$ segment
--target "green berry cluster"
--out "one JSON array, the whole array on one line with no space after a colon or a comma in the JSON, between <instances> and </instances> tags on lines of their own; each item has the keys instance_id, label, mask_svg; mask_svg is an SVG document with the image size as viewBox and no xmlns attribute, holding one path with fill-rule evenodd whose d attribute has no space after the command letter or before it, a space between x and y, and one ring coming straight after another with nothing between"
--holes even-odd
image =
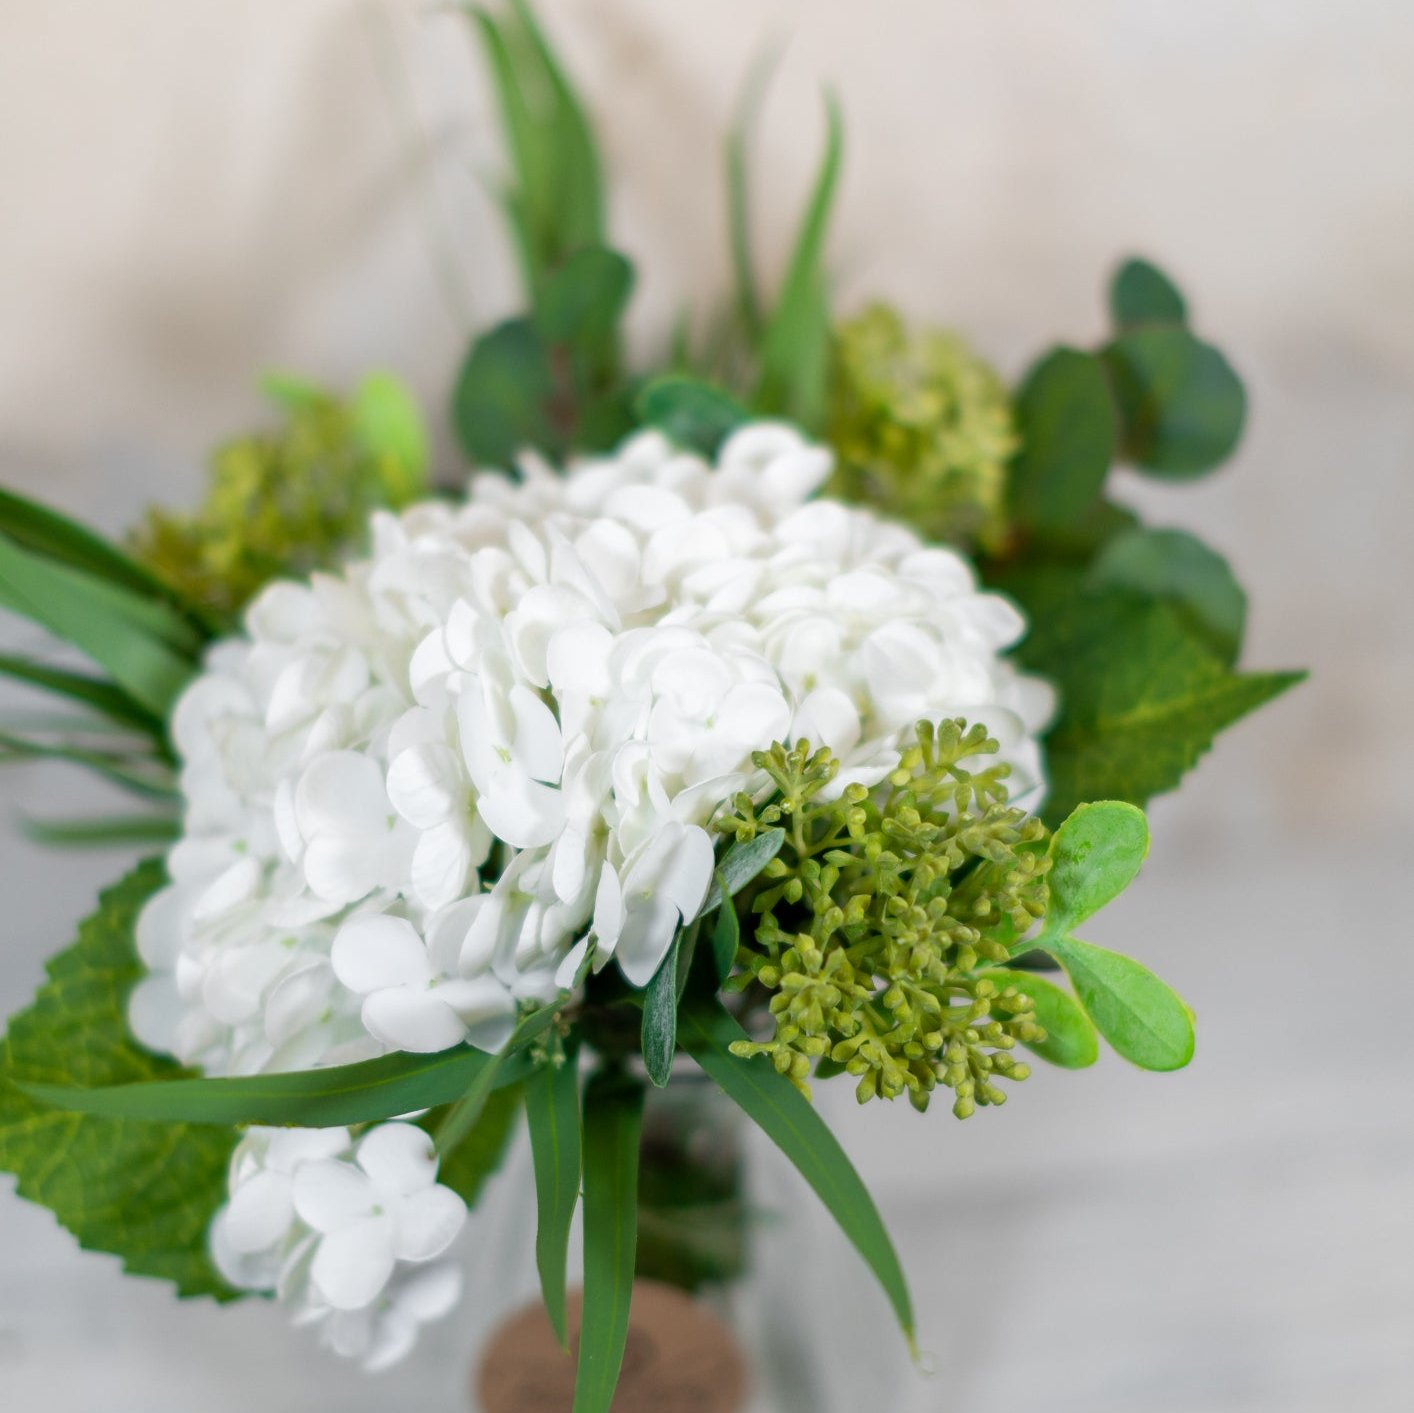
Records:
<instances>
[{"instance_id":1,"label":"green berry cluster","mask_svg":"<svg viewBox=\"0 0 1414 1413\"><path fill-rule=\"evenodd\" d=\"M1017 1043L1044 1041L1030 998L977 974L989 964L1007 962L1013 945L1046 910L1049 833L1038 819L1008 804L1005 763L975 768L999 748L982 727L950 720L918 724L915 741L885 783L871 790L859 784L833 789L840 765L830 750L777 744L753 758L772 784L764 803L740 794L718 826L741 842L775 826L786 831L781 851L737 905L754 913L754 925L743 924L737 972L728 985L767 996L775 1031L768 1040L738 1042L740 1056L765 1055L808 1094L808 1078L845 1071L856 1077L859 1102L903 1095L922 1111L939 1083L954 1091L953 1111L960 1119L1006 1098L998 1080L1022 1080L1030 1070L1010 1054Z\"/></svg>"}]
</instances>

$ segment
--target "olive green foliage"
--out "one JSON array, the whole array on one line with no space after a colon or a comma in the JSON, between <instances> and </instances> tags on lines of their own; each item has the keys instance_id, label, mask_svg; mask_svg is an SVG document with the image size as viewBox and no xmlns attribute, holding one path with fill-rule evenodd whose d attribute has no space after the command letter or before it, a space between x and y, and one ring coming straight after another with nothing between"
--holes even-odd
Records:
<instances>
[{"instance_id":1,"label":"olive green foliage","mask_svg":"<svg viewBox=\"0 0 1414 1413\"><path fill-rule=\"evenodd\" d=\"M348 401L287 381L270 385L286 414L282 426L238 438L217 449L211 458L206 498L193 512L154 509L133 536L133 549L145 564L204 608L226 617L236 614L268 581L334 565L362 548L371 512L380 507L398 509L426 492L426 445L418 410L409 395L391 378L373 377Z\"/></svg>"},{"instance_id":2,"label":"olive green foliage","mask_svg":"<svg viewBox=\"0 0 1414 1413\"><path fill-rule=\"evenodd\" d=\"M1022 1079L1030 1071L1009 1054L1018 1041L1044 1040L1030 997L977 975L980 966L1008 961L1012 944L1045 912L1048 833L1040 822L1007 802L1007 765L977 766L998 747L982 727L947 721L919 724L916 740L883 787L871 791L858 784L832 791L840 764L828 749L777 745L753 758L775 787L766 805L741 794L721 827L741 841L778 825L786 828L782 852L766 867L751 906L756 918L739 951L736 985L765 987L776 1029L768 1041L741 1041L732 1048L741 1056L765 1055L804 1090L813 1065L824 1060L858 1078L858 1099L909 1097L922 1110L939 1082L954 1091L957 1117L1005 1100L998 1079Z\"/></svg>"},{"instance_id":3,"label":"olive green foliage","mask_svg":"<svg viewBox=\"0 0 1414 1413\"><path fill-rule=\"evenodd\" d=\"M1001 378L959 336L939 329L910 330L897 310L878 303L836 329L828 434L839 460L832 493L869 504L918 528L926 537L969 547L977 544L996 549L1004 538L1007 464L1019 445L1011 404Z\"/></svg>"}]
</instances>

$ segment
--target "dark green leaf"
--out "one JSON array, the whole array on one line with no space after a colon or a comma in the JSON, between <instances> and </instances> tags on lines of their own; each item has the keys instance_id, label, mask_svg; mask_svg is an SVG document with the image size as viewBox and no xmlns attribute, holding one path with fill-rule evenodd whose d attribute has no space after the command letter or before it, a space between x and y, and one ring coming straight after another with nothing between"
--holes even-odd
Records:
<instances>
[{"instance_id":1,"label":"dark green leaf","mask_svg":"<svg viewBox=\"0 0 1414 1413\"><path fill-rule=\"evenodd\" d=\"M913 1342L914 1321L911 1300L896 1252L869 1193L826 1123L797 1089L769 1064L732 1055L731 1044L748 1037L734 1019L718 1006L685 1008L679 1020L684 1047L707 1073L777 1145L816 1192L881 1283L909 1342Z\"/></svg>"},{"instance_id":2,"label":"dark green leaf","mask_svg":"<svg viewBox=\"0 0 1414 1413\"><path fill-rule=\"evenodd\" d=\"M570 346L596 364L613 363L619 325L633 287L634 275L632 266L621 254L603 247L588 247L575 252L547 278L535 314L536 327L547 344Z\"/></svg>"},{"instance_id":3,"label":"dark green leaf","mask_svg":"<svg viewBox=\"0 0 1414 1413\"><path fill-rule=\"evenodd\" d=\"M716 979L719 986L724 983L731 974L740 945L740 925L735 905L729 900L725 900L718 909L712 937L712 950Z\"/></svg>"},{"instance_id":4,"label":"dark green leaf","mask_svg":"<svg viewBox=\"0 0 1414 1413\"><path fill-rule=\"evenodd\" d=\"M581 1166L580 1110L577 1066L573 1056L560 1056L560 1062L541 1065L525 1083L526 1108L536 1183L538 1215L536 1258L544 1302L551 1325L562 1347L568 1348L566 1320L566 1268L572 1218L578 1202Z\"/></svg>"},{"instance_id":5,"label":"dark green leaf","mask_svg":"<svg viewBox=\"0 0 1414 1413\"><path fill-rule=\"evenodd\" d=\"M53 667L43 663L0 654L0 674L47 692L83 703L112 720L160 738L166 733L162 721L121 689L102 679Z\"/></svg>"},{"instance_id":6,"label":"dark green leaf","mask_svg":"<svg viewBox=\"0 0 1414 1413\"><path fill-rule=\"evenodd\" d=\"M1246 598L1224 558L1184 531L1135 528L1117 535L1104 546L1092 565L1088 581L1091 586L1129 588L1150 597L1164 598L1187 610L1208 635L1228 666L1236 663L1245 629Z\"/></svg>"},{"instance_id":7,"label":"dark green leaf","mask_svg":"<svg viewBox=\"0 0 1414 1413\"><path fill-rule=\"evenodd\" d=\"M1028 1048L1050 1063L1065 1068L1083 1068L1094 1064L1098 1057L1098 1042L1095 1027L1084 1011L1070 994L1034 972L1005 969L990 969L982 974L1002 989L1011 987L1034 1000L1036 1021L1047 1031L1047 1039L1038 1043L1028 1043Z\"/></svg>"},{"instance_id":8,"label":"dark green leaf","mask_svg":"<svg viewBox=\"0 0 1414 1413\"><path fill-rule=\"evenodd\" d=\"M1150 324L1184 324L1187 318L1186 304L1180 292L1156 266L1142 259L1132 257L1119 268L1111 285L1110 298L1111 313L1116 328L1122 331Z\"/></svg>"},{"instance_id":9,"label":"dark green leaf","mask_svg":"<svg viewBox=\"0 0 1414 1413\"><path fill-rule=\"evenodd\" d=\"M637 397L636 408L640 422L656 427L677 445L711 459L727 436L750 417L748 410L730 394L715 386L690 377L673 375L653 379Z\"/></svg>"},{"instance_id":10,"label":"dark green leaf","mask_svg":"<svg viewBox=\"0 0 1414 1413\"><path fill-rule=\"evenodd\" d=\"M1103 1036L1120 1055L1146 1070L1169 1071L1184 1067L1193 1057L1195 1043L1192 1013L1173 990L1133 959L1074 938L1045 937L1042 943L1062 963L1084 1007Z\"/></svg>"},{"instance_id":11,"label":"dark green leaf","mask_svg":"<svg viewBox=\"0 0 1414 1413\"><path fill-rule=\"evenodd\" d=\"M650 1080L657 1088L665 1087L670 1079L673 1061L676 1052L678 1007L678 965L683 933L679 929L662 963L644 991L641 1036L641 1047L644 1066Z\"/></svg>"},{"instance_id":12,"label":"dark green leaf","mask_svg":"<svg viewBox=\"0 0 1414 1413\"><path fill-rule=\"evenodd\" d=\"M510 1084L489 1095L476 1124L453 1149L440 1155L438 1181L456 1192L470 1208L475 1205L486 1182L500 1167L506 1154L522 1100L522 1087L518 1084ZM430 1133L434 1133L449 1111L449 1107L431 1110L420 1122Z\"/></svg>"},{"instance_id":13,"label":"dark green leaf","mask_svg":"<svg viewBox=\"0 0 1414 1413\"><path fill-rule=\"evenodd\" d=\"M1232 454L1241 436L1246 414L1246 396L1241 382L1222 354L1182 327L1144 327L1119 336L1104 352L1123 426L1123 456L1143 469L1166 479L1185 480L1210 472Z\"/></svg>"},{"instance_id":14,"label":"dark green leaf","mask_svg":"<svg viewBox=\"0 0 1414 1413\"><path fill-rule=\"evenodd\" d=\"M1109 904L1135 879L1149 850L1150 836L1143 810L1127 802L1103 801L1080 804L1056 831L1050 845L1049 901L1044 931L1067 933Z\"/></svg>"},{"instance_id":15,"label":"dark green leaf","mask_svg":"<svg viewBox=\"0 0 1414 1413\"><path fill-rule=\"evenodd\" d=\"M610 1413L626 1344L634 1277L638 1209L637 1196L639 1153L643 1100L643 1088L620 1073L600 1073L590 1080L584 1099L583 1157L584 1161L584 1299L573 1413Z\"/></svg>"},{"instance_id":16,"label":"dark green leaf","mask_svg":"<svg viewBox=\"0 0 1414 1413\"><path fill-rule=\"evenodd\" d=\"M521 319L502 323L476 342L462 367L454 393L453 416L459 439L468 457L479 466L510 468L521 451L535 448L554 456L561 450L562 440L550 416L555 385L546 348L531 322Z\"/></svg>"},{"instance_id":17,"label":"dark green leaf","mask_svg":"<svg viewBox=\"0 0 1414 1413\"><path fill-rule=\"evenodd\" d=\"M129 1272L172 1280L181 1295L236 1296L217 1276L207 1253L207 1229L216 1210L226 1200L228 1162L239 1136L233 1129L81 1116L41 1104L24 1091L26 1084L56 1087L129 1085L135 1082L181 1081L182 1068L135 1045L127 1026L128 993L144 972L131 940L141 905L165 882L161 864L148 861L102 895L97 912L80 925L77 943L50 960L47 979L30 1007L11 1018L0 1052L0 1170L17 1175L19 1195L49 1208L84 1248L116 1254Z\"/></svg>"},{"instance_id":18,"label":"dark green leaf","mask_svg":"<svg viewBox=\"0 0 1414 1413\"><path fill-rule=\"evenodd\" d=\"M702 911L705 915L721 903L724 897L733 897L758 876L779 852L784 842L785 832L781 827L766 829L750 840L734 842L727 850L718 864L715 878Z\"/></svg>"},{"instance_id":19,"label":"dark green leaf","mask_svg":"<svg viewBox=\"0 0 1414 1413\"><path fill-rule=\"evenodd\" d=\"M1017 410L1023 445L1012 469L1011 492L1014 513L1022 523L1041 530L1065 529L1078 525L1097 502L1116 451L1116 410L1103 367L1096 356L1063 347L1052 350L1030 371L1018 395Z\"/></svg>"}]
</instances>

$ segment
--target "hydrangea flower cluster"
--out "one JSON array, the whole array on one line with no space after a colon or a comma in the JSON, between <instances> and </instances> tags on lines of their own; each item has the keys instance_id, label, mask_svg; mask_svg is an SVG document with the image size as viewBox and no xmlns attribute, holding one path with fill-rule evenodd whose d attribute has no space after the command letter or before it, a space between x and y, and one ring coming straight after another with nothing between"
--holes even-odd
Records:
<instances>
[{"instance_id":1,"label":"hydrangea flower cluster","mask_svg":"<svg viewBox=\"0 0 1414 1413\"><path fill-rule=\"evenodd\" d=\"M359 1359L370 1372L391 1366L412 1349L420 1326L449 1313L461 1295L461 1269L452 1261L436 1262L460 1232L468 1211L457 1193L436 1183L437 1162L428 1133L410 1123L394 1122L375 1126L355 1142L347 1129L251 1129L233 1154L229 1202L218 1212L211 1229L212 1256L223 1277L238 1289L274 1294L296 1308L296 1323L318 1325L324 1342L341 1355Z\"/></svg>"},{"instance_id":2,"label":"hydrangea flower cluster","mask_svg":"<svg viewBox=\"0 0 1414 1413\"><path fill-rule=\"evenodd\" d=\"M811 496L831 473L831 455L782 424L755 423L733 434L713 465L649 432L564 474L530 463L519 480L483 474L464 505L431 502L373 520L373 555L338 574L272 585L247 610L245 636L218 644L173 716L186 810L184 836L168 857L172 882L141 915L137 941L153 975L134 993L132 1025L144 1040L214 1074L296 1068L461 1043L494 1048L509 1034L519 1002L551 997L591 954L596 967L613 958L633 986L649 982L680 923L701 910L714 868L711 816L756 777L751 755L773 741L806 738L829 747L841 764L834 789L885 779L918 720L963 715L998 738L1021 794L1041 778L1035 735L1051 709L1048 690L1001 659L1024 625L1007 600L980 591L965 560L863 510Z\"/></svg>"}]
</instances>

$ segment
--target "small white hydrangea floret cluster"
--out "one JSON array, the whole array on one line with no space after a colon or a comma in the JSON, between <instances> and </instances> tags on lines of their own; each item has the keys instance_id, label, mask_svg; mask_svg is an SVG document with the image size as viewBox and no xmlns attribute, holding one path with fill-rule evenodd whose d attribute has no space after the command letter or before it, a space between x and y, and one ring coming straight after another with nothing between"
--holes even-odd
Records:
<instances>
[{"instance_id":1,"label":"small white hydrangea floret cluster","mask_svg":"<svg viewBox=\"0 0 1414 1413\"><path fill-rule=\"evenodd\" d=\"M223 1277L238 1289L273 1293L294 1307L296 1324L318 1324L324 1341L339 1353L359 1360L371 1371L388 1367L411 1351L420 1326L449 1313L461 1295L461 1271L454 1261L437 1261L461 1231L467 1210L459 1195L436 1182L437 1162L429 1135L413 1124L396 1122L375 1126L355 1142L347 1129L293 1130L251 1128L235 1151L230 1171L228 1203L218 1212L211 1229L212 1258Z\"/></svg>"},{"instance_id":2,"label":"small white hydrangea floret cluster","mask_svg":"<svg viewBox=\"0 0 1414 1413\"><path fill-rule=\"evenodd\" d=\"M754 423L730 437L714 466L649 432L562 475L529 463L520 479L480 475L465 504L431 502L373 520L371 556L338 574L271 586L249 608L243 637L221 643L178 706L173 724L187 809L184 836L168 857L171 881L141 916L138 947L153 973L134 996L131 1021L141 1038L213 1073L300 1068L463 1042L494 1049L509 1033L519 1003L552 996L591 954L596 968L613 958L634 986L649 982L681 922L700 911L713 875L712 812L754 779L751 754L776 740L805 738L831 746L844 764L839 784L882 780L917 719L961 715L989 726L1024 791L1041 780L1036 735L1051 708L1048 691L1001 658L1024 626L1008 601L980 590L965 560L859 508L812 496L830 472L830 454L782 424Z\"/></svg>"}]
</instances>

